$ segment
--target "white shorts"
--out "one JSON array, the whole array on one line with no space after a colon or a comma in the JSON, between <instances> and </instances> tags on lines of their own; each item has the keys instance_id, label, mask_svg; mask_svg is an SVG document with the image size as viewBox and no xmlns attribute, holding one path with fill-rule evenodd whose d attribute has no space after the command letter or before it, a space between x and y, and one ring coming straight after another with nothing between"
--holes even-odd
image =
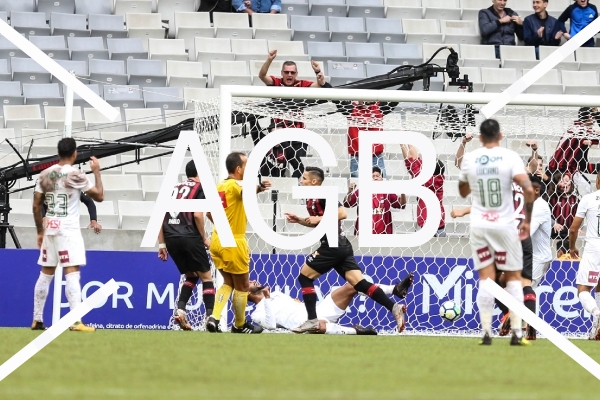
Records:
<instances>
[{"instance_id":1,"label":"white shorts","mask_svg":"<svg viewBox=\"0 0 600 400\"><path fill-rule=\"evenodd\" d=\"M538 287L541 282L550 265L551 261L543 262L533 261L532 278L532 287Z\"/></svg>"},{"instance_id":2,"label":"white shorts","mask_svg":"<svg viewBox=\"0 0 600 400\"><path fill-rule=\"evenodd\" d=\"M516 230L512 229L500 230L502 229L490 229L475 227L471 227L470 232L470 240L471 248L473 253L474 269L477 270L487 267L494 263L496 264L496 268L501 271L517 271L522 270L522 258L523 260L522 246Z\"/></svg>"},{"instance_id":3,"label":"white shorts","mask_svg":"<svg viewBox=\"0 0 600 400\"><path fill-rule=\"evenodd\" d=\"M600 272L600 251L584 251L580 262L576 277L576 284L586 286L595 287L598 285Z\"/></svg>"},{"instance_id":4,"label":"white shorts","mask_svg":"<svg viewBox=\"0 0 600 400\"><path fill-rule=\"evenodd\" d=\"M38 265L45 267L55 267L59 266L63 267L78 266L82 266L86 264L86 258L85 247L83 239L80 233L79 235L61 236L44 236L38 261Z\"/></svg>"},{"instance_id":5,"label":"white shorts","mask_svg":"<svg viewBox=\"0 0 600 400\"><path fill-rule=\"evenodd\" d=\"M316 310L317 314L319 320L325 320L329 322L335 323L345 314L345 310L340 309L334 302L330 293L316 306Z\"/></svg>"}]
</instances>

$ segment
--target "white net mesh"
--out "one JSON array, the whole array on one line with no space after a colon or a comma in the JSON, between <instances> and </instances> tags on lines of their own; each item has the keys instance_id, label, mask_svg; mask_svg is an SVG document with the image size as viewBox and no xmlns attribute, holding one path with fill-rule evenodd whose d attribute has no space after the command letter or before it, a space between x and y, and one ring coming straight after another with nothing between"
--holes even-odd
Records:
<instances>
[{"instance_id":1,"label":"white net mesh","mask_svg":"<svg viewBox=\"0 0 600 400\"><path fill-rule=\"evenodd\" d=\"M469 206L470 200L459 197L457 180L459 169L455 164L455 157L465 134L476 134L483 117L465 104L413 103L363 103L360 98L353 101L278 100L234 97L230 149L250 153L256 142L273 130L282 127L304 127L323 136L332 148L338 161L337 167L324 167L326 178L323 185L337 186L340 201L347 207L348 217L343 223L343 230L353 244L356 257L365 274L376 283L391 284L398 282L410 271L415 271L415 282L406 300L408 307L407 331L420 334L479 334L479 324L475 302L477 287L470 259L471 251L468 242L469 216L453 218L452 214ZM400 240L396 248L359 248L355 230L358 204L350 187L360 188L355 165L357 145L348 138L358 130L406 131L422 133L432 140L443 169L430 185L438 193L445 211L438 235L418 248L401 247ZM557 222L565 228L552 238L564 238L574 212L563 207L572 199L576 202L589 188L587 180L598 155L595 135L576 125L579 107L508 106L496 115L505 138L501 144L517 151L526 163L535 148L541 162L529 164L531 171L550 176L546 195ZM313 148L299 142L286 142L273 149L263 160L260 174L273 183L273 191L259 194L259 206L264 220L282 235L301 235L309 229L296 224L285 223L284 212L291 212L300 216L307 216L305 201L292 199L291 192L305 166L322 166ZM538 314L562 333L580 337L588 333L590 322L578 302L574 281L577 264L570 261L554 261L537 289ZM251 278L296 298L302 298L296 278L306 256L318 247L293 251L276 250L255 234L249 224L247 234L252 255ZM406 192L406 205L401 208L389 198L374 204L374 215L379 221L378 230L408 233L417 231L427 217L418 199ZM397 143L374 148L373 164L380 167L386 180L405 180L420 172L419 150L403 146L401 133ZM218 144L218 101L196 103L197 127L217 181L219 168L218 151L225 151ZM382 332L393 331L395 326L388 312L366 297L356 296L339 323L372 326ZM561 138L566 135L582 139L571 150L575 153L589 145L589 149L578 155L577 173L564 175L573 166L555 165L554 170L562 169L560 175L548 170L548 165ZM453 323L444 322L439 315L439 305L450 298L462 307L462 317ZM320 299L343 282L334 271L315 282ZM203 307L198 307L188 315L195 329L203 329ZM476 137L464 146L466 153L479 147ZM560 183L562 179L573 180L572 190ZM190 304L196 306L201 302L195 292ZM299 130L298 141L303 139Z\"/></svg>"}]
</instances>

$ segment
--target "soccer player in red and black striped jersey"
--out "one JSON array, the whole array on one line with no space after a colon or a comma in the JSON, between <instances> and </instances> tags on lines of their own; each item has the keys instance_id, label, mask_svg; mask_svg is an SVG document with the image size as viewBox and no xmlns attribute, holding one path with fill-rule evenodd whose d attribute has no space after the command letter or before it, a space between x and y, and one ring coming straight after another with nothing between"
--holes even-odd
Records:
<instances>
[{"instance_id":1,"label":"soccer player in red and black striped jersey","mask_svg":"<svg viewBox=\"0 0 600 400\"><path fill-rule=\"evenodd\" d=\"M554 221L551 238L557 240L557 256L560 257L569 253L569 230L576 214L579 201L578 197L575 193L575 188L574 183L569 173L563 174L560 172L555 172L552 176L550 184L548 186L548 203L550 207Z\"/></svg>"},{"instance_id":2,"label":"soccer player in red and black striped jersey","mask_svg":"<svg viewBox=\"0 0 600 400\"><path fill-rule=\"evenodd\" d=\"M402 332L405 327L405 319L406 305L398 303L394 304L381 288L369 282L365 279L355 258L351 243L342 232L340 222L347 217L345 208L338 202L338 247L330 247L326 235L320 239L320 247L312 255L308 256L304 264L301 268L298 280L301 286L308 319L305 323L293 329L294 333L317 332L320 326L316 310L317 296L314 286L314 280L333 269L353 287L357 292L364 293L372 299L390 311L393 315L398 325L398 332ZM314 228L319 224L324 214L325 206L325 199L308 199L306 205L310 217L303 218L291 213L286 213L286 220L290 223L298 223L304 226ZM307 167L301 180L301 186L321 186L325 178L323 170L317 167Z\"/></svg>"},{"instance_id":3,"label":"soccer player in red and black striped jersey","mask_svg":"<svg viewBox=\"0 0 600 400\"><path fill-rule=\"evenodd\" d=\"M198 281L202 280L203 298L206 315L211 315L215 300L215 290L206 248L210 247L210 241L206 238L203 212L170 212L165 215L159 235L159 250L158 257L163 261L167 261L169 253L170 254L180 273L185 274L186 279L181 289L177 307L175 319L183 330L192 330L186 315L186 306ZM204 199L205 197L193 159L186 166L186 175L188 180L177 185L173 189L172 198L181 199Z\"/></svg>"}]
</instances>

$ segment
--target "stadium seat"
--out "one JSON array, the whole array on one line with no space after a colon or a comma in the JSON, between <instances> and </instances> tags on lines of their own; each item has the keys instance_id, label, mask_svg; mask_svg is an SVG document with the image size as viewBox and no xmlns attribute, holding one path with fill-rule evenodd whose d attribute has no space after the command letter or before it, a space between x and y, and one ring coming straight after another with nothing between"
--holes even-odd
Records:
<instances>
[{"instance_id":1,"label":"stadium seat","mask_svg":"<svg viewBox=\"0 0 600 400\"><path fill-rule=\"evenodd\" d=\"M141 109L125 109L125 119L128 131L132 134L139 133L137 134L144 133L166 127L162 114L162 110L158 108L145 108Z\"/></svg>"},{"instance_id":2,"label":"stadium seat","mask_svg":"<svg viewBox=\"0 0 600 400\"><path fill-rule=\"evenodd\" d=\"M254 32L254 38L257 39L287 41L291 40L292 32L288 25L288 19L287 15L281 14L270 14L254 13L252 16L252 25Z\"/></svg>"},{"instance_id":3,"label":"stadium seat","mask_svg":"<svg viewBox=\"0 0 600 400\"><path fill-rule=\"evenodd\" d=\"M422 46L415 44L405 44L387 43L383 43L383 53L386 60L386 64L399 65L417 65L421 64L423 59Z\"/></svg>"},{"instance_id":4,"label":"stadium seat","mask_svg":"<svg viewBox=\"0 0 600 400\"><path fill-rule=\"evenodd\" d=\"M268 40L268 51L277 50L277 54L279 58L291 57L295 60L301 60L301 57L305 57L305 48L303 42L294 41L292 42L282 41ZM266 54L264 57L266 61Z\"/></svg>"},{"instance_id":5,"label":"stadium seat","mask_svg":"<svg viewBox=\"0 0 600 400\"><path fill-rule=\"evenodd\" d=\"M3 105L5 128L14 129L15 137L20 138L22 129L45 129L45 122L42 116L40 106L36 104L36 105Z\"/></svg>"},{"instance_id":6,"label":"stadium seat","mask_svg":"<svg viewBox=\"0 0 600 400\"><path fill-rule=\"evenodd\" d=\"M578 71L580 67L579 66L579 62L575 60L575 53L570 53L566 58L553 68L560 70L565 70ZM557 48L554 46L539 46L539 59L543 60L552 54Z\"/></svg>"},{"instance_id":7,"label":"stadium seat","mask_svg":"<svg viewBox=\"0 0 600 400\"><path fill-rule=\"evenodd\" d=\"M486 0L460 0L460 7L463 9L478 9L478 10L489 7L489 2Z\"/></svg>"},{"instance_id":8,"label":"stadium seat","mask_svg":"<svg viewBox=\"0 0 600 400\"><path fill-rule=\"evenodd\" d=\"M93 37L103 37L106 44L106 39L127 38L128 36L128 30L125 28L123 16L117 15L112 15L90 14L89 17L89 28Z\"/></svg>"},{"instance_id":9,"label":"stadium seat","mask_svg":"<svg viewBox=\"0 0 600 400\"><path fill-rule=\"evenodd\" d=\"M141 14L127 13L125 16L129 38L138 38L142 39L144 51L148 51L148 43L147 39L154 38L161 39L165 39L165 28L162 27L162 22L159 14L155 14L149 13Z\"/></svg>"},{"instance_id":10,"label":"stadium seat","mask_svg":"<svg viewBox=\"0 0 600 400\"><path fill-rule=\"evenodd\" d=\"M409 19L403 19L402 22L403 30L406 35L406 43L410 43L419 44L428 42L429 43L442 43L443 39L443 36L440 31L438 20L431 19L427 20Z\"/></svg>"},{"instance_id":11,"label":"stadium seat","mask_svg":"<svg viewBox=\"0 0 600 400\"><path fill-rule=\"evenodd\" d=\"M363 63L339 62L327 61L327 73L331 78L331 83L333 87L343 84L351 82L355 80L361 79L366 77L365 66Z\"/></svg>"},{"instance_id":12,"label":"stadium seat","mask_svg":"<svg viewBox=\"0 0 600 400\"><path fill-rule=\"evenodd\" d=\"M59 0L61 1L53 0L38 0L38 7L37 11L45 13L46 20L51 20L51 14L54 13L70 14L73 15L75 11L75 0Z\"/></svg>"},{"instance_id":13,"label":"stadium seat","mask_svg":"<svg viewBox=\"0 0 600 400\"><path fill-rule=\"evenodd\" d=\"M50 129L22 129L22 153L27 154L29 150L34 157L45 157L55 155L57 154L57 143L61 137L61 133Z\"/></svg>"},{"instance_id":14,"label":"stadium seat","mask_svg":"<svg viewBox=\"0 0 600 400\"><path fill-rule=\"evenodd\" d=\"M290 26L293 31L293 40L305 42L311 41L322 42L328 42L330 39L330 34L327 28L327 19L323 16L304 16L292 15L290 18Z\"/></svg>"},{"instance_id":15,"label":"stadium seat","mask_svg":"<svg viewBox=\"0 0 600 400\"><path fill-rule=\"evenodd\" d=\"M78 14L88 15L93 14L111 14L112 12L113 0L75 0L75 13Z\"/></svg>"},{"instance_id":16,"label":"stadium seat","mask_svg":"<svg viewBox=\"0 0 600 400\"><path fill-rule=\"evenodd\" d=\"M21 82L17 81L11 82L2 82L0 85L0 100L1 104L6 105L23 105L25 100L22 94Z\"/></svg>"},{"instance_id":17,"label":"stadium seat","mask_svg":"<svg viewBox=\"0 0 600 400\"><path fill-rule=\"evenodd\" d=\"M215 37L218 38L241 39L253 39L253 31L250 27L248 14L244 13L219 13L215 12L213 15L213 24L216 29Z\"/></svg>"},{"instance_id":18,"label":"stadium seat","mask_svg":"<svg viewBox=\"0 0 600 400\"><path fill-rule=\"evenodd\" d=\"M125 17L129 13L138 13L136 14L145 13L152 13L152 0L115 0L114 7L114 15L121 15Z\"/></svg>"},{"instance_id":19,"label":"stadium seat","mask_svg":"<svg viewBox=\"0 0 600 400\"><path fill-rule=\"evenodd\" d=\"M8 63L11 57L15 57L24 58L28 57L24 52L7 39L4 36L0 35L0 58L7 60Z\"/></svg>"},{"instance_id":20,"label":"stadium seat","mask_svg":"<svg viewBox=\"0 0 600 400\"><path fill-rule=\"evenodd\" d=\"M143 96L146 108L159 108L163 110L184 110L184 102L182 89L178 87L144 87Z\"/></svg>"},{"instance_id":21,"label":"stadium seat","mask_svg":"<svg viewBox=\"0 0 600 400\"><path fill-rule=\"evenodd\" d=\"M447 43L470 44L480 44L481 40L481 36L478 32L478 24L474 21L444 20L440 20L440 24L441 32L444 36L444 42Z\"/></svg>"},{"instance_id":22,"label":"stadium seat","mask_svg":"<svg viewBox=\"0 0 600 400\"><path fill-rule=\"evenodd\" d=\"M374 43L404 43L406 39L405 35L402 31L402 21L393 19L365 18L367 32L369 32L369 42Z\"/></svg>"},{"instance_id":23,"label":"stadium seat","mask_svg":"<svg viewBox=\"0 0 600 400\"><path fill-rule=\"evenodd\" d=\"M190 118L194 118L195 114L193 111L183 110L164 110L165 120L167 127L171 126L176 125L185 120Z\"/></svg>"},{"instance_id":24,"label":"stadium seat","mask_svg":"<svg viewBox=\"0 0 600 400\"><path fill-rule=\"evenodd\" d=\"M268 53L268 49L266 40L262 39L232 39L231 42L232 47L232 51L235 55L235 61L246 61L259 60L264 62Z\"/></svg>"},{"instance_id":25,"label":"stadium seat","mask_svg":"<svg viewBox=\"0 0 600 400\"><path fill-rule=\"evenodd\" d=\"M203 62L203 72L210 77L210 61L214 60L225 61L234 61L235 55L231 50L231 40L227 38L195 38L195 49L197 62Z\"/></svg>"},{"instance_id":26,"label":"stadium seat","mask_svg":"<svg viewBox=\"0 0 600 400\"><path fill-rule=\"evenodd\" d=\"M64 106L64 98L62 97L58 83L50 83L48 84L23 84L23 94L25 98L25 104L29 105L34 104L38 104L41 106Z\"/></svg>"},{"instance_id":27,"label":"stadium seat","mask_svg":"<svg viewBox=\"0 0 600 400\"><path fill-rule=\"evenodd\" d=\"M196 37L214 38L215 34L215 30L211 25L209 13L205 12L182 13L176 12L174 16L174 28L175 38L184 40L186 50L190 53L190 60L195 58L195 52L194 41ZM171 32L168 33L171 37Z\"/></svg>"},{"instance_id":28,"label":"stadium seat","mask_svg":"<svg viewBox=\"0 0 600 400\"><path fill-rule=\"evenodd\" d=\"M105 48L103 39L99 37L67 37L69 52L70 50L71 60L87 61L91 59L98 59L109 60L109 55L108 50Z\"/></svg>"},{"instance_id":29,"label":"stadium seat","mask_svg":"<svg viewBox=\"0 0 600 400\"><path fill-rule=\"evenodd\" d=\"M373 18L385 18L385 8L382 0L346 0L346 4L348 5L348 17L355 17L364 18L368 17Z\"/></svg>"},{"instance_id":30,"label":"stadium seat","mask_svg":"<svg viewBox=\"0 0 600 400\"><path fill-rule=\"evenodd\" d=\"M12 76L14 81L19 81L22 83L29 83L33 82L38 83L50 83L50 73L34 60L30 58L21 58L13 57L11 60L11 64Z\"/></svg>"},{"instance_id":31,"label":"stadium seat","mask_svg":"<svg viewBox=\"0 0 600 400\"><path fill-rule=\"evenodd\" d=\"M104 83L107 85L128 85L128 77L125 71L125 62L121 60L110 60L90 59L89 64L90 80ZM102 88L102 94L104 91Z\"/></svg>"},{"instance_id":32,"label":"stadium seat","mask_svg":"<svg viewBox=\"0 0 600 400\"><path fill-rule=\"evenodd\" d=\"M424 16L425 19L450 20L461 20L461 10L458 4L458 0L423 0Z\"/></svg>"},{"instance_id":33,"label":"stadium seat","mask_svg":"<svg viewBox=\"0 0 600 400\"><path fill-rule=\"evenodd\" d=\"M248 62L244 61L218 61L210 60L211 67L210 72L210 85L214 88L218 88L222 84L249 85L253 82L249 72Z\"/></svg>"},{"instance_id":34,"label":"stadium seat","mask_svg":"<svg viewBox=\"0 0 600 400\"><path fill-rule=\"evenodd\" d=\"M311 6L310 11L310 15L313 16L338 17L347 17L347 6L344 0L312 0L309 2Z\"/></svg>"},{"instance_id":35,"label":"stadium seat","mask_svg":"<svg viewBox=\"0 0 600 400\"><path fill-rule=\"evenodd\" d=\"M32 211L32 199L12 199L10 203L12 210L10 213L10 223L17 227L35 227L35 224Z\"/></svg>"},{"instance_id":36,"label":"stadium seat","mask_svg":"<svg viewBox=\"0 0 600 400\"><path fill-rule=\"evenodd\" d=\"M65 122L65 107L61 106L45 106L44 109L45 128L57 131L63 131ZM85 127L85 122L82 117L81 107L75 105L72 110L72 126L73 130L79 130Z\"/></svg>"},{"instance_id":37,"label":"stadium seat","mask_svg":"<svg viewBox=\"0 0 600 400\"><path fill-rule=\"evenodd\" d=\"M346 52L345 52L349 62L360 62L381 64L385 64L385 59L382 52L382 48L380 43L359 43L345 42L345 48Z\"/></svg>"},{"instance_id":38,"label":"stadium seat","mask_svg":"<svg viewBox=\"0 0 600 400\"><path fill-rule=\"evenodd\" d=\"M167 60L188 61L188 55L185 48L185 43L183 39L148 39L149 58L152 60L162 60L164 64Z\"/></svg>"},{"instance_id":39,"label":"stadium seat","mask_svg":"<svg viewBox=\"0 0 600 400\"><path fill-rule=\"evenodd\" d=\"M365 29L365 23L364 18L329 17L328 20L329 31L331 32L331 42L367 42L368 34Z\"/></svg>"},{"instance_id":40,"label":"stadium seat","mask_svg":"<svg viewBox=\"0 0 600 400\"><path fill-rule=\"evenodd\" d=\"M579 62L579 67L580 71L592 71L596 72L600 71L600 66L597 61L600 60L600 48L593 48L581 47L576 50L576 54L577 62Z\"/></svg>"},{"instance_id":41,"label":"stadium seat","mask_svg":"<svg viewBox=\"0 0 600 400\"><path fill-rule=\"evenodd\" d=\"M500 46L500 52L502 68L513 68L520 71L533 68L539 63L536 59L535 50L534 46ZM520 75L519 71L518 75Z\"/></svg>"},{"instance_id":42,"label":"stadium seat","mask_svg":"<svg viewBox=\"0 0 600 400\"><path fill-rule=\"evenodd\" d=\"M4 0L0 2L0 11L6 11L10 17L11 12L34 12L36 7L36 0Z\"/></svg>"},{"instance_id":43,"label":"stadium seat","mask_svg":"<svg viewBox=\"0 0 600 400\"><path fill-rule=\"evenodd\" d=\"M159 158L151 158L151 159L140 161L138 165L138 163L134 163L128 164L123 166L123 171L125 174L148 175L158 175L162 176L161 166ZM125 155L121 155L121 162L123 163L133 161L135 160L135 156Z\"/></svg>"},{"instance_id":44,"label":"stadium seat","mask_svg":"<svg viewBox=\"0 0 600 400\"><path fill-rule=\"evenodd\" d=\"M41 13L25 12L21 12L11 11L11 26L17 31L22 34L27 38L31 36L50 36L50 28L46 21L45 14Z\"/></svg>"},{"instance_id":45,"label":"stadium seat","mask_svg":"<svg viewBox=\"0 0 600 400\"><path fill-rule=\"evenodd\" d=\"M51 58L56 60L60 59L65 60L70 60L69 50L67 49L64 36L32 36L30 39L31 43L36 46Z\"/></svg>"},{"instance_id":46,"label":"stadium seat","mask_svg":"<svg viewBox=\"0 0 600 400\"><path fill-rule=\"evenodd\" d=\"M164 179L162 175L158 176L146 175L142 175L141 178L142 188L144 196L144 201L155 201L160 191L161 186Z\"/></svg>"},{"instance_id":47,"label":"stadium seat","mask_svg":"<svg viewBox=\"0 0 600 400\"><path fill-rule=\"evenodd\" d=\"M517 73L515 69L511 69L503 68L499 69L495 68L481 68L481 72L482 80L485 84L484 92L500 92L509 87L513 83L517 80Z\"/></svg>"},{"instance_id":48,"label":"stadium seat","mask_svg":"<svg viewBox=\"0 0 600 400\"><path fill-rule=\"evenodd\" d=\"M194 111L194 101L215 101L215 99L219 97L219 89L207 88L208 89L190 88L183 88L184 92L184 99L186 106L186 110ZM218 113L215 109L214 114Z\"/></svg>"},{"instance_id":49,"label":"stadium seat","mask_svg":"<svg viewBox=\"0 0 600 400\"><path fill-rule=\"evenodd\" d=\"M97 215L97 222L102 226L103 230L110 229L119 229L119 217L114 208L114 201L104 201L100 203L95 203ZM80 225L82 229L86 228L90 223L90 218L88 208L82 203L80 203ZM107 158L103 158L101 162L103 162L102 166Z\"/></svg>"},{"instance_id":50,"label":"stadium seat","mask_svg":"<svg viewBox=\"0 0 600 400\"><path fill-rule=\"evenodd\" d=\"M598 80L597 73L593 71L569 71L561 70L561 79L564 89L564 94L600 95L600 86L598 86Z\"/></svg>"},{"instance_id":51,"label":"stadium seat","mask_svg":"<svg viewBox=\"0 0 600 400\"><path fill-rule=\"evenodd\" d=\"M7 23L8 23L8 12L6 11L0 11L0 20L2 20Z\"/></svg>"},{"instance_id":52,"label":"stadium seat","mask_svg":"<svg viewBox=\"0 0 600 400\"><path fill-rule=\"evenodd\" d=\"M61 65L65 69L70 72L73 72L79 79L83 83L89 83L85 78L89 77L89 69L88 62L86 61L59 60L56 60L57 64ZM53 82L60 82L57 77L52 77Z\"/></svg>"},{"instance_id":53,"label":"stadium seat","mask_svg":"<svg viewBox=\"0 0 600 400\"><path fill-rule=\"evenodd\" d=\"M77 106L85 108L86 107L91 107L91 106L88 102L84 100L76 93L74 93L73 96L73 102L74 106ZM89 88L89 89L100 97L102 97L103 91L103 89L101 89L102 85L101 84L97 84L93 83L95 84L92 84L84 85ZM63 86L63 93L65 93L67 88Z\"/></svg>"},{"instance_id":54,"label":"stadium seat","mask_svg":"<svg viewBox=\"0 0 600 400\"><path fill-rule=\"evenodd\" d=\"M5 141L8 140L15 148L19 149L21 145L21 138L16 138L14 131L14 129L4 129L3 124L0 128L0 158L2 161L2 167L6 166L4 158L9 154L13 153L13 151L9 144Z\"/></svg>"},{"instance_id":55,"label":"stadium seat","mask_svg":"<svg viewBox=\"0 0 600 400\"><path fill-rule=\"evenodd\" d=\"M495 56L495 51L494 46L483 45L461 44L460 47L460 52L464 61L463 64L466 67L495 68L498 68L499 64L499 60Z\"/></svg>"},{"instance_id":56,"label":"stadium seat","mask_svg":"<svg viewBox=\"0 0 600 400\"><path fill-rule=\"evenodd\" d=\"M296 15L305 16L309 16L309 6L308 2L304 2L304 3L293 0L290 1L282 0L282 14L286 14L288 16Z\"/></svg>"},{"instance_id":57,"label":"stadium seat","mask_svg":"<svg viewBox=\"0 0 600 400\"><path fill-rule=\"evenodd\" d=\"M50 24L52 32L52 35L62 35L66 37L89 37L91 33L87 26L87 17L83 15L52 13L50 20Z\"/></svg>"},{"instance_id":58,"label":"stadium seat","mask_svg":"<svg viewBox=\"0 0 600 400\"><path fill-rule=\"evenodd\" d=\"M552 69L541 77L537 79L535 83L531 85L526 89L526 93L549 94L563 94L563 87L561 83L560 73L559 70ZM523 71L523 75L529 72L531 70L525 69Z\"/></svg>"},{"instance_id":59,"label":"stadium seat","mask_svg":"<svg viewBox=\"0 0 600 400\"><path fill-rule=\"evenodd\" d=\"M167 60L167 79L169 87L188 87L205 88L207 83L207 79L203 74L202 63L190 62L175 61Z\"/></svg>"},{"instance_id":60,"label":"stadium seat","mask_svg":"<svg viewBox=\"0 0 600 400\"><path fill-rule=\"evenodd\" d=\"M460 50L458 44L445 43L447 44L435 43L423 43L422 47L423 55L423 61L428 61L439 48L449 46L453 48L459 55L459 63L460 61ZM442 50L433 58L432 62L441 65L445 66L449 55L450 54L448 50Z\"/></svg>"},{"instance_id":61,"label":"stadium seat","mask_svg":"<svg viewBox=\"0 0 600 400\"><path fill-rule=\"evenodd\" d=\"M87 130L93 131L94 130L100 130L102 133L107 132L122 132L126 131L126 126L121 115L120 109L117 106L116 108L119 112L119 114L116 121L110 121L103 115L99 111L94 108L84 108L84 117L86 125Z\"/></svg>"},{"instance_id":62,"label":"stadium seat","mask_svg":"<svg viewBox=\"0 0 600 400\"><path fill-rule=\"evenodd\" d=\"M148 60L148 52L147 47L144 47L144 40L139 38L118 38L116 39L107 39L107 47L109 54L111 60L118 60L141 59ZM149 40L145 40L146 46Z\"/></svg>"},{"instance_id":63,"label":"stadium seat","mask_svg":"<svg viewBox=\"0 0 600 400\"><path fill-rule=\"evenodd\" d=\"M162 21L167 21L171 22L174 21L174 14L178 12L193 12L197 11L196 0L160 0L157 5L157 13L161 15Z\"/></svg>"},{"instance_id":64,"label":"stadium seat","mask_svg":"<svg viewBox=\"0 0 600 400\"><path fill-rule=\"evenodd\" d=\"M423 10L420 6L418 7L407 7L391 6L386 7L386 18L389 18L397 20L412 19L423 19Z\"/></svg>"},{"instance_id":65,"label":"stadium seat","mask_svg":"<svg viewBox=\"0 0 600 400\"><path fill-rule=\"evenodd\" d=\"M160 60L148 60L128 59L126 64L127 66L127 72L129 76L129 85L135 85L151 87L165 87L167 82L166 67L165 63Z\"/></svg>"},{"instance_id":66,"label":"stadium seat","mask_svg":"<svg viewBox=\"0 0 600 400\"><path fill-rule=\"evenodd\" d=\"M306 45L307 45L308 53L311 57L312 60L323 61L336 61L343 62L347 61L347 57L345 54L344 46L342 42L307 42Z\"/></svg>"},{"instance_id":67,"label":"stadium seat","mask_svg":"<svg viewBox=\"0 0 600 400\"><path fill-rule=\"evenodd\" d=\"M104 86L104 99L110 104L115 107L119 107L123 110L127 108L144 108L144 103L140 89L138 85L127 85L123 86Z\"/></svg>"},{"instance_id":68,"label":"stadium seat","mask_svg":"<svg viewBox=\"0 0 600 400\"><path fill-rule=\"evenodd\" d=\"M144 230L146 229L151 215L154 208L154 201L127 201L119 200L118 203L120 223L121 229L130 230Z\"/></svg>"},{"instance_id":69,"label":"stadium seat","mask_svg":"<svg viewBox=\"0 0 600 400\"><path fill-rule=\"evenodd\" d=\"M395 68L395 66L383 64L374 64L368 63L370 64L366 64L366 77L371 77L386 74L390 72L391 70Z\"/></svg>"}]
</instances>

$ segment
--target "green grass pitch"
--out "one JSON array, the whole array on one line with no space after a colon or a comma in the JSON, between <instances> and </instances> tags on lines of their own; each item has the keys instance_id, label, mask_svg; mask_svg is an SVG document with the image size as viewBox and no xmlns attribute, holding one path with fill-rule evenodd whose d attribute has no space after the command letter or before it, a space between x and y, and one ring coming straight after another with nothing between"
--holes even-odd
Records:
<instances>
[{"instance_id":1,"label":"green grass pitch","mask_svg":"<svg viewBox=\"0 0 600 400\"><path fill-rule=\"evenodd\" d=\"M507 340L496 339L491 347L479 347L476 338L396 336L361 337L353 336L263 334L255 335L210 334L197 332L104 330L91 333L65 332L0 383L0 399L177 399L194 398L227 399L459 399L590 399L599 397L600 382L547 340L538 340L529 348L510 347ZM0 329L0 364L5 361L40 334L24 329ZM579 340L574 343L596 360L600 360L600 343Z\"/></svg>"}]
</instances>

